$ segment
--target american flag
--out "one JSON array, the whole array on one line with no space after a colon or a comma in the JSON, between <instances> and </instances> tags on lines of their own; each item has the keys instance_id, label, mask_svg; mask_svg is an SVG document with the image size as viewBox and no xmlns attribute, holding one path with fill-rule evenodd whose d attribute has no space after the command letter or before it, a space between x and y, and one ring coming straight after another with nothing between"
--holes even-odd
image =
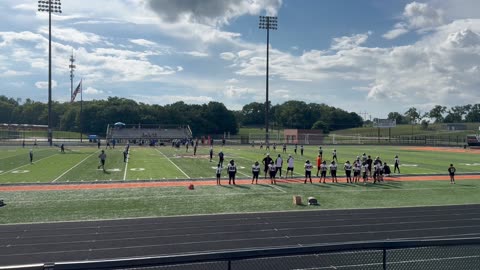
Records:
<instances>
[{"instance_id":1,"label":"american flag","mask_svg":"<svg viewBox=\"0 0 480 270\"><path fill-rule=\"evenodd\" d=\"M79 93L82 91L82 80L81 80L75 90L72 95L71 102L72 103L74 102L77 95Z\"/></svg>"}]
</instances>

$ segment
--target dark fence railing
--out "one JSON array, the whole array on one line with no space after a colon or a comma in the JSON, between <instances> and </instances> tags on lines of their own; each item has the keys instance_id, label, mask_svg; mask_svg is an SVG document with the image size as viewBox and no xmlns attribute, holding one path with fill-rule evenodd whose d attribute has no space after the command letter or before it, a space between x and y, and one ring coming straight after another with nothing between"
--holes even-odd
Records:
<instances>
[{"instance_id":1,"label":"dark fence railing","mask_svg":"<svg viewBox=\"0 0 480 270\"><path fill-rule=\"evenodd\" d=\"M370 269L408 270L417 269L427 270L454 269L480 269L480 238L470 238L466 239L426 240L389 241L375 242L361 242L338 244L302 246L275 248L229 251L140 258L81 262L67 262L24 266L0 267L0 269L17 270L60 270L125 269L190 269L194 270L207 269L211 270L268 269L276 270L287 269Z\"/></svg>"}]
</instances>

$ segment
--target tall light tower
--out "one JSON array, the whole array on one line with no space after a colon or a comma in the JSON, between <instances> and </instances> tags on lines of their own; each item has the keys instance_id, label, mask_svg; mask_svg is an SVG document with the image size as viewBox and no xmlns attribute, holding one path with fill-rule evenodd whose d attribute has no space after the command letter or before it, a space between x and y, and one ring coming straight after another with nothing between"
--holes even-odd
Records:
<instances>
[{"instance_id":1,"label":"tall light tower","mask_svg":"<svg viewBox=\"0 0 480 270\"><path fill-rule=\"evenodd\" d=\"M266 29L267 31L267 43L266 66L266 92L265 115L265 129L266 133L265 138L265 143L269 143L269 115L268 117L269 111L269 31L272 30L277 30L277 17L269 16L260 16L259 19L259 29Z\"/></svg>"},{"instance_id":2,"label":"tall light tower","mask_svg":"<svg viewBox=\"0 0 480 270\"><path fill-rule=\"evenodd\" d=\"M69 64L70 72L71 88L71 101L73 101L73 85L74 71L76 67L74 64L75 60L74 57L73 52L72 50L72 54L70 58L70 66Z\"/></svg>"},{"instance_id":3,"label":"tall light tower","mask_svg":"<svg viewBox=\"0 0 480 270\"><path fill-rule=\"evenodd\" d=\"M53 142L52 140L53 136L52 135L52 120L51 109L52 97L51 99L52 91L52 79L51 72L52 68L51 51L51 13L61 13L61 4L60 0L51 0L43 1L39 0L38 3L38 12L48 12L49 16L49 65L48 96L48 138L49 144L51 147Z\"/></svg>"}]
</instances>

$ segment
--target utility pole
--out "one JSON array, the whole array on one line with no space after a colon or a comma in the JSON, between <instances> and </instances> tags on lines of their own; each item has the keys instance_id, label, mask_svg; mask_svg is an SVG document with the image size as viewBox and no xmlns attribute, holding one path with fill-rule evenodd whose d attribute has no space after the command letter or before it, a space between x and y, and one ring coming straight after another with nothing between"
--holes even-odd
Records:
<instances>
[{"instance_id":1,"label":"utility pole","mask_svg":"<svg viewBox=\"0 0 480 270\"><path fill-rule=\"evenodd\" d=\"M265 143L268 144L269 142L269 115L268 117L269 111L269 31L272 30L277 30L277 17L269 16L260 16L259 19L259 29L266 29L267 31L267 39L266 62L266 91L265 114L265 133L266 131L265 139Z\"/></svg>"}]
</instances>

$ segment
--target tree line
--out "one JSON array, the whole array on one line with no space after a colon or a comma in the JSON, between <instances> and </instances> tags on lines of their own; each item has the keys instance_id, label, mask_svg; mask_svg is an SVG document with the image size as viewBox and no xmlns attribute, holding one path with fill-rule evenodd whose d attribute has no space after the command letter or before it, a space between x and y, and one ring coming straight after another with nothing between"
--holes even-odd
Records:
<instances>
[{"instance_id":1,"label":"tree line","mask_svg":"<svg viewBox=\"0 0 480 270\"><path fill-rule=\"evenodd\" d=\"M359 127L363 126L363 119L356 113L347 111L324 104L310 103L292 100L279 104L273 106L269 103L269 119L272 126L282 128L309 129L320 129L327 133L335 130ZM244 106L238 114L239 122L244 126L262 126L265 122L265 103L252 102Z\"/></svg>"},{"instance_id":2,"label":"tree line","mask_svg":"<svg viewBox=\"0 0 480 270\"><path fill-rule=\"evenodd\" d=\"M228 110L222 102L210 102L202 105L186 104L182 101L163 106L140 103L130 99L115 97L110 97L104 100L83 101L82 116L80 116L80 102L52 102L52 125L54 130L71 131L80 131L80 126L85 133L101 134L105 132L107 124L122 122L129 124L189 124L195 135L220 134L226 131L236 135L240 126L254 126L263 127L265 122L265 107L264 103L253 102L246 105L239 111ZM307 103L300 101L288 101L282 104L274 105L269 104L270 126L279 128L321 129L325 132L341 129L362 126L363 122L362 118L357 114L323 104ZM10 98L0 95L0 123L33 124L46 125L48 121L48 104L29 99L23 100Z\"/></svg>"},{"instance_id":3,"label":"tree line","mask_svg":"<svg viewBox=\"0 0 480 270\"><path fill-rule=\"evenodd\" d=\"M405 113L401 114L397 112L390 112L388 115L388 119L395 119L397 124L416 124L418 123L427 124L431 121L434 123L451 123L474 122L480 122L480 104L468 104L461 106L454 106L450 108L440 105L436 105L429 111L423 112L423 113L414 107L409 108Z\"/></svg>"}]
</instances>

